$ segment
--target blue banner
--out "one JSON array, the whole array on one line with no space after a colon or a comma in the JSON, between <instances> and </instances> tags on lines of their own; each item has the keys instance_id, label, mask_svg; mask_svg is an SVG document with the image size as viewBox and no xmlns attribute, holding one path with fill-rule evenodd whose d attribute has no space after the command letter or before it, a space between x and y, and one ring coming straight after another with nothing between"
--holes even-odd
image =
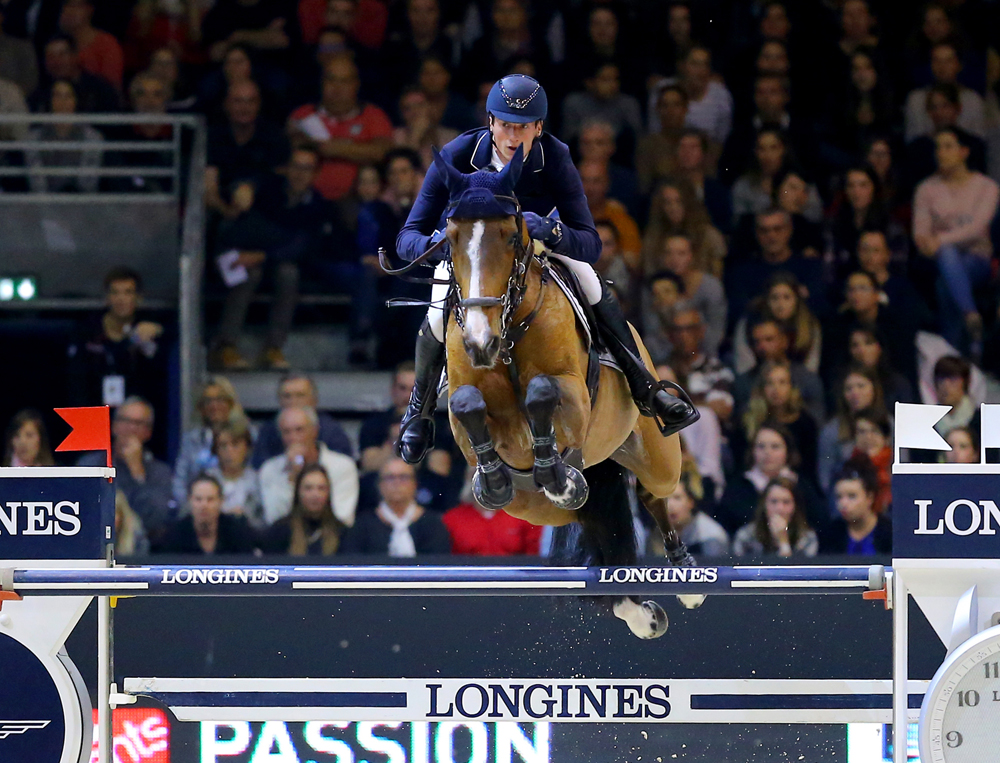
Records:
<instances>
[{"instance_id":1,"label":"blue banner","mask_svg":"<svg viewBox=\"0 0 1000 763\"><path fill-rule=\"evenodd\" d=\"M0 559L62 559L85 560L104 559L106 544L111 543L114 524L114 486L102 477L53 476L49 477L13 477L8 470L0 482ZM55 474L76 470L52 468Z\"/></svg>"},{"instance_id":2,"label":"blue banner","mask_svg":"<svg viewBox=\"0 0 1000 763\"><path fill-rule=\"evenodd\" d=\"M925 473L894 473L892 488L893 556L900 558L1000 558L1000 474L965 472L949 469L949 465L927 465Z\"/></svg>"}]
</instances>

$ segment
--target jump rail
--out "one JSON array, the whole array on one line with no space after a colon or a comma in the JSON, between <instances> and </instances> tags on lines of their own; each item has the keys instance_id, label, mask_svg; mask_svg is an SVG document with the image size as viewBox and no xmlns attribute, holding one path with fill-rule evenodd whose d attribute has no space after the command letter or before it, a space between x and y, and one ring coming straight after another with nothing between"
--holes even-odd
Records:
<instances>
[{"instance_id":1,"label":"jump rail","mask_svg":"<svg viewBox=\"0 0 1000 763\"><path fill-rule=\"evenodd\" d=\"M885 591L887 570L884 566L832 566L576 567L356 566L195 566L155 565L138 567L119 566L103 569L0 569L0 590L20 596L393 596L511 596L670 595L679 594L731 595L794 594L837 594Z\"/></svg>"}]
</instances>

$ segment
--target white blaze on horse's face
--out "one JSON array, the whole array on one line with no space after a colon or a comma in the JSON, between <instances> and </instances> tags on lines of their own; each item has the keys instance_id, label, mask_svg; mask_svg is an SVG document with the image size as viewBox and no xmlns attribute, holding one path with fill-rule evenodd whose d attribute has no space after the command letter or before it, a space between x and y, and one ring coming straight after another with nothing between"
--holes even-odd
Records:
<instances>
[{"instance_id":1,"label":"white blaze on horse's face","mask_svg":"<svg viewBox=\"0 0 1000 763\"><path fill-rule=\"evenodd\" d=\"M468 243L466 254L470 268L470 275L468 291L468 298L476 298L487 296L483 294L482 248L483 237L485 232L485 222L481 220L476 220L473 225L471 236ZM490 342L494 335L490 327L488 318L482 307L472 307L467 312L464 339L466 345L477 349L485 353Z\"/></svg>"}]
</instances>

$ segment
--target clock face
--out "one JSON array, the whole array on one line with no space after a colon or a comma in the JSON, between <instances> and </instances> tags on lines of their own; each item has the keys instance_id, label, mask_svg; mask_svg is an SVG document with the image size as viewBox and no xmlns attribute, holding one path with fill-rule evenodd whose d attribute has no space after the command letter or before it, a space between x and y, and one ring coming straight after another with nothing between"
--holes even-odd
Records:
<instances>
[{"instance_id":1,"label":"clock face","mask_svg":"<svg viewBox=\"0 0 1000 763\"><path fill-rule=\"evenodd\" d=\"M922 733L930 759L923 763L980 763L996 759L1000 744L1000 629L992 628L967 642L947 659L932 684L928 696L928 702L922 714Z\"/></svg>"}]
</instances>

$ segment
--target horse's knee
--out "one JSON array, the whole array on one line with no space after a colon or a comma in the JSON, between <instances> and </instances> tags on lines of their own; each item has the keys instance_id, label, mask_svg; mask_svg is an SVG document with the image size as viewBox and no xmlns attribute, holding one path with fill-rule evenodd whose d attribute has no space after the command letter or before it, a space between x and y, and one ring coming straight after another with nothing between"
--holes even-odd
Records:
<instances>
[{"instance_id":1,"label":"horse's knee","mask_svg":"<svg viewBox=\"0 0 1000 763\"><path fill-rule=\"evenodd\" d=\"M525 397L525 406L531 419L546 419L552 416L560 399L560 390L558 382L551 376L542 374L532 378L527 387Z\"/></svg>"},{"instance_id":2,"label":"horse's knee","mask_svg":"<svg viewBox=\"0 0 1000 763\"><path fill-rule=\"evenodd\" d=\"M470 416L485 415L486 405L482 394L479 389L471 385L462 385L450 395L449 406L452 412L461 419Z\"/></svg>"}]
</instances>

